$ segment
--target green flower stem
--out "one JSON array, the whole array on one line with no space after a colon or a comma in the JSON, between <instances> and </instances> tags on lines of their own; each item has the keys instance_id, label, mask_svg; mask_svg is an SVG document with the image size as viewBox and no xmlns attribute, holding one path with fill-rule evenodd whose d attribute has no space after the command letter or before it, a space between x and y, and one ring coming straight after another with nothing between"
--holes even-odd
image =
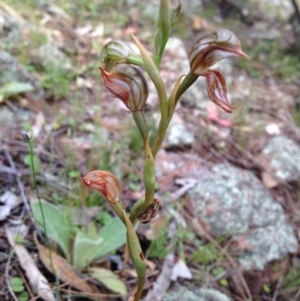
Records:
<instances>
[{"instance_id":1,"label":"green flower stem","mask_svg":"<svg viewBox=\"0 0 300 301\"><path fill-rule=\"evenodd\" d=\"M134 301L139 301L142 293L146 272L146 265L143 253L140 244L139 240L133 226L124 210L123 213L123 219L124 219L127 230L127 243L132 259L134 265L137 272L138 280L137 290L135 294Z\"/></svg>"},{"instance_id":2,"label":"green flower stem","mask_svg":"<svg viewBox=\"0 0 300 301\"><path fill-rule=\"evenodd\" d=\"M199 76L196 75L190 72L185 77L183 80L181 84L179 84L182 76L178 78L178 79L175 85L174 89L167 102L166 102L169 106L166 119L165 120L162 115L156 136L152 148L152 153L154 158L155 158L160 148L166 134L167 129L172 117L177 104L180 97L191 85L195 83Z\"/></svg>"},{"instance_id":3,"label":"green flower stem","mask_svg":"<svg viewBox=\"0 0 300 301\"><path fill-rule=\"evenodd\" d=\"M145 202L144 206L146 211L148 206L152 203L154 198L155 184L155 162L150 148L149 141L149 135L148 138L145 143L145 154L146 160L145 158L144 172L144 176L145 196Z\"/></svg>"},{"instance_id":4,"label":"green flower stem","mask_svg":"<svg viewBox=\"0 0 300 301\"><path fill-rule=\"evenodd\" d=\"M130 213L129 218L132 224L134 224L139 216L143 214L148 208L153 201L154 200L155 184L155 162L153 157L152 154L149 143L149 135L147 139L145 142L145 156L144 175L145 197L136 202L132 209Z\"/></svg>"},{"instance_id":5,"label":"green flower stem","mask_svg":"<svg viewBox=\"0 0 300 301\"><path fill-rule=\"evenodd\" d=\"M144 67L144 63L142 58L136 55L129 54L126 59L127 59L127 63L142 67Z\"/></svg>"},{"instance_id":6,"label":"green flower stem","mask_svg":"<svg viewBox=\"0 0 300 301\"><path fill-rule=\"evenodd\" d=\"M162 116L161 118L157 132L153 145L151 149L153 157L155 158L160 148L166 134L167 129L170 121L170 119L168 116L165 120Z\"/></svg>"},{"instance_id":7,"label":"green flower stem","mask_svg":"<svg viewBox=\"0 0 300 301\"><path fill-rule=\"evenodd\" d=\"M130 212L129 217L130 220L133 225L136 223L138 216L142 215L145 211L144 206L145 202L145 198L141 198L134 204Z\"/></svg>"},{"instance_id":8,"label":"green flower stem","mask_svg":"<svg viewBox=\"0 0 300 301\"><path fill-rule=\"evenodd\" d=\"M150 78L155 86L158 93L159 99L160 108L161 116L162 123L166 123L166 122L168 118L168 100L164 83L159 71L149 54L142 44L136 39L134 35L132 35L132 38L139 49L144 63L144 67ZM168 126L168 122L167 124L164 124L164 126Z\"/></svg>"},{"instance_id":9,"label":"green flower stem","mask_svg":"<svg viewBox=\"0 0 300 301\"><path fill-rule=\"evenodd\" d=\"M175 101L173 110L173 112L179 99L182 94L192 85L193 85L198 78L199 76L191 72L189 72L183 80L179 87L177 92Z\"/></svg>"},{"instance_id":10,"label":"green flower stem","mask_svg":"<svg viewBox=\"0 0 300 301\"><path fill-rule=\"evenodd\" d=\"M119 201L115 203L110 203L113 209L120 219L121 219L125 226L126 226L126 222L124 216L125 212L124 214L124 209L120 201Z\"/></svg>"},{"instance_id":11,"label":"green flower stem","mask_svg":"<svg viewBox=\"0 0 300 301\"><path fill-rule=\"evenodd\" d=\"M145 143L146 139L147 141L148 135L148 131L146 123L143 112L141 111L135 111L137 112L132 112L133 117L138 128L143 139L144 143Z\"/></svg>"},{"instance_id":12,"label":"green flower stem","mask_svg":"<svg viewBox=\"0 0 300 301\"><path fill-rule=\"evenodd\" d=\"M48 231L46 225L46 220L41 200L38 186L36 177L36 173L34 161L34 152L31 138L27 139L29 140L25 140L28 144L29 148L31 171L33 179L33 183L36 194L38 200L39 206L41 212L43 224L43 227L45 235L47 245L49 253L50 263L51 267L53 268L52 254L51 253L49 236L48 235Z\"/></svg>"}]
</instances>

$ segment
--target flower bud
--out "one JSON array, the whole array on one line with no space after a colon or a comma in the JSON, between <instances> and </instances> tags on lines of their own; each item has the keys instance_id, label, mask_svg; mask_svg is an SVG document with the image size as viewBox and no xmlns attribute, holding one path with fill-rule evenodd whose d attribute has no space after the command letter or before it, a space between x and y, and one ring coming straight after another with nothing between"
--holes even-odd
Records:
<instances>
[{"instance_id":1,"label":"flower bud","mask_svg":"<svg viewBox=\"0 0 300 301\"><path fill-rule=\"evenodd\" d=\"M207 70L204 75L205 75L206 79L206 84L208 95L212 102L216 104L225 111L231 114L232 110L237 109L237 107L232 106L229 102L228 98L227 97L227 89L225 80L223 76L219 71L215 70Z\"/></svg>"},{"instance_id":2,"label":"flower bud","mask_svg":"<svg viewBox=\"0 0 300 301\"><path fill-rule=\"evenodd\" d=\"M114 64L127 62L127 58L130 54L134 55L134 52L131 47L122 41L118 40L113 40L109 42L103 47L103 48L100 54L100 57L101 63L106 65L105 69L109 71L112 67Z\"/></svg>"},{"instance_id":3,"label":"flower bud","mask_svg":"<svg viewBox=\"0 0 300 301\"><path fill-rule=\"evenodd\" d=\"M179 13L180 13L182 6L181 2L178 0L178 4L176 8L171 8L170 11L171 27L174 27L177 21Z\"/></svg>"},{"instance_id":4,"label":"flower bud","mask_svg":"<svg viewBox=\"0 0 300 301\"><path fill-rule=\"evenodd\" d=\"M228 30L224 29L219 29L219 30L205 35L200 38L195 44L192 49L189 57L191 72L198 75L203 75L206 70L219 61L224 58L231 56L236 56L249 57L242 51L240 42L236 35Z\"/></svg>"},{"instance_id":5,"label":"flower bud","mask_svg":"<svg viewBox=\"0 0 300 301\"><path fill-rule=\"evenodd\" d=\"M149 222L156 216L158 212L160 207L160 203L158 199L154 199L152 203L149 205L144 213L137 218L144 224L148 223Z\"/></svg>"},{"instance_id":6,"label":"flower bud","mask_svg":"<svg viewBox=\"0 0 300 301\"><path fill-rule=\"evenodd\" d=\"M107 200L109 202L113 204L118 202L120 199L121 186L120 183L116 177L111 173L107 171L96 170L89 173L82 179L83 183L88 187L92 189L96 190L102 194Z\"/></svg>"},{"instance_id":7,"label":"flower bud","mask_svg":"<svg viewBox=\"0 0 300 301\"><path fill-rule=\"evenodd\" d=\"M141 111L147 99L149 91L147 82L140 70L133 66L126 64L117 64L112 68L111 72L107 72L101 67L100 70L102 74L104 85L111 94L115 97L119 98L131 112Z\"/></svg>"}]
</instances>

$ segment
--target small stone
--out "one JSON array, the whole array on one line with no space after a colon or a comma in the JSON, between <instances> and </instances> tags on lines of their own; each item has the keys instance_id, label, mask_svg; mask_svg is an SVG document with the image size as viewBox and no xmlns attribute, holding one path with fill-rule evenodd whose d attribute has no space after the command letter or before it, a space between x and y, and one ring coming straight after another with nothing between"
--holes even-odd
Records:
<instances>
[{"instance_id":1,"label":"small stone","mask_svg":"<svg viewBox=\"0 0 300 301\"><path fill-rule=\"evenodd\" d=\"M248 270L254 269L263 270L266 264L274 260L279 260L285 257L289 253L295 253L298 248L297 240L294 234L292 226L285 221L283 221L266 227L254 229L243 235L235 237L236 242L243 241L248 247L240 248L244 250L239 255L239 262Z\"/></svg>"},{"instance_id":2,"label":"small stone","mask_svg":"<svg viewBox=\"0 0 300 301\"><path fill-rule=\"evenodd\" d=\"M288 20L294 11L293 6L291 1L287 0L252 0L252 7L256 6L258 10L262 11L267 18L272 20L276 18L283 21ZM300 5L300 1L296 0L296 3L297 1L299 6Z\"/></svg>"},{"instance_id":3,"label":"small stone","mask_svg":"<svg viewBox=\"0 0 300 301\"><path fill-rule=\"evenodd\" d=\"M284 136L277 136L272 138L263 150L262 153L264 160L268 164L270 168L280 180L288 181L300 179L300 146L296 144L293 140Z\"/></svg>"},{"instance_id":4,"label":"small stone","mask_svg":"<svg viewBox=\"0 0 300 301\"><path fill-rule=\"evenodd\" d=\"M194 290L191 290L185 287L181 286L178 285L177 287L169 292L163 297L162 301L176 301L180 300L189 301L231 301L231 299L224 294L216 290L212 289L203 288Z\"/></svg>"},{"instance_id":5,"label":"small stone","mask_svg":"<svg viewBox=\"0 0 300 301\"><path fill-rule=\"evenodd\" d=\"M67 70L71 68L71 62L70 60L56 45L52 44L48 44L41 46L38 50L38 56L41 62L42 66L47 67L51 67L60 70Z\"/></svg>"},{"instance_id":6,"label":"small stone","mask_svg":"<svg viewBox=\"0 0 300 301\"><path fill-rule=\"evenodd\" d=\"M185 126L183 121L178 115L174 114L167 131L166 138L166 146L169 147L178 147L189 146L193 144L195 140L194 137L193 133L190 132Z\"/></svg>"},{"instance_id":7,"label":"small stone","mask_svg":"<svg viewBox=\"0 0 300 301\"><path fill-rule=\"evenodd\" d=\"M1 128L13 125L15 122L15 116L13 112L6 107L1 107L0 110L0 124Z\"/></svg>"}]
</instances>

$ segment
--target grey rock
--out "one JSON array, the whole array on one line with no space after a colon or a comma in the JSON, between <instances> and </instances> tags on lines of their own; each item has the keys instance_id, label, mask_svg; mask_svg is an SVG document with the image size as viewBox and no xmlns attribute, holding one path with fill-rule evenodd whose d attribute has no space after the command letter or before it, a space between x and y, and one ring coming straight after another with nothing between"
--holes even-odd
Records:
<instances>
[{"instance_id":1,"label":"grey rock","mask_svg":"<svg viewBox=\"0 0 300 301\"><path fill-rule=\"evenodd\" d=\"M239 254L239 260L244 267L249 270L253 269L263 270L265 265L269 262L274 260L278 260L284 258L288 253L292 253L296 252L298 247L296 238L294 234L292 226L285 221L281 222L277 222L276 224L261 228L254 229L243 235L236 237L235 239L237 243L241 242L246 244L248 246Z\"/></svg>"},{"instance_id":2,"label":"grey rock","mask_svg":"<svg viewBox=\"0 0 300 301\"><path fill-rule=\"evenodd\" d=\"M265 264L271 260L282 258L290 252L295 252L297 248L297 241L290 225L286 222L283 210L280 204L275 201L269 192L252 172L233 167L226 164L218 164L209 170L200 177L199 182L189 193L194 200L194 210L201 220L206 223L208 228L214 236L229 235L236 235L235 239L247 246L246 253L241 253L241 261L246 268L255 267L259 269L263 268ZM268 239L255 239L258 233L264 234ZM263 252L260 250L268 250L268 252ZM237 234L248 233L244 235Z\"/></svg>"},{"instance_id":3,"label":"grey rock","mask_svg":"<svg viewBox=\"0 0 300 301\"><path fill-rule=\"evenodd\" d=\"M263 150L263 154L271 169L279 179L286 181L295 180L300 178L300 146L298 145L292 140L284 136L277 136L272 138Z\"/></svg>"},{"instance_id":4,"label":"grey rock","mask_svg":"<svg viewBox=\"0 0 300 301\"><path fill-rule=\"evenodd\" d=\"M288 20L291 15L294 11L291 0L252 0L250 4L252 7L256 7L259 11L263 12L266 17L271 20L275 18L284 21ZM296 0L297 3L298 1L298 6L300 5L300 1Z\"/></svg>"},{"instance_id":5,"label":"grey rock","mask_svg":"<svg viewBox=\"0 0 300 301\"><path fill-rule=\"evenodd\" d=\"M173 118L170 123L166 134L166 146L171 147L189 146L194 143L194 135L188 130L183 121L178 115L174 114Z\"/></svg>"},{"instance_id":6,"label":"grey rock","mask_svg":"<svg viewBox=\"0 0 300 301\"><path fill-rule=\"evenodd\" d=\"M185 287L181 286L177 286L176 288L169 292L163 297L162 301L182 301L180 300L189 301L231 301L231 299L224 294L216 290L212 289L203 288L194 290L191 290Z\"/></svg>"},{"instance_id":7,"label":"grey rock","mask_svg":"<svg viewBox=\"0 0 300 301\"><path fill-rule=\"evenodd\" d=\"M201 0L191 0L189 1L182 1L182 12L187 18L191 19L196 15L198 15L202 13L203 8L203 4ZM177 4L173 4L174 6Z\"/></svg>"},{"instance_id":8,"label":"grey rock","mask_svg":"<svg viewBox=\"0 0 300 301\"><path fill-rule=\"evenodd\" d=\"M192 19L194 15L199 14L202 12L202 5L203 5L201 0L190 0L188 1L181 1L182 3L182 9L181 11L186 18ZM144 17L148 18L151 20L156 21L159 8L159 1L157 0L153 0L155 1L148 1L148 3L143 6L143 13ZM140 1L136 0L126 0L127 4L131 6L138 5ZM170 8L177 7L179 1L175 0L171 0L170 3Z\"/></svg>"},{"instance_id":9,"label":"grey rock","mask_svg":"<svg viewBox=\"0 0 300 301\"><path fill-rule=\"evenodd\" d=\"M7 52L0 50L0 86L10 82L17 82L28 83L33 86L33 90L24 94L31 100L38 100L42 99L44 95L44 91L39 81L21 66L14 57Z\"/></svg>"},{"instance_id":10,"label":"grey rock","mask_svg":"<svg viewBox=\"0 0 300 301\"><path fill-rule=\"evenodd\" d=\"M0 126L1 128L10 126L14 124L15 122L15 116L13 112L6 107L1 107L0 110Z\"/></svg>"},{"instance_id":11,"label":"grey rock","mask_svg":"<svg viewBox=\"0 0 300 301\"><path fill-rule=\"evenodd\" d=\"M67 70L71 68L71 62L70 60L56 45L52 44L48 44L41 46L38 50L38 56L42 65L46 68L47 67L51 67L60 70Z\"/></svg>"},{"instance_id":12,"label":"grey rock","mask_svg":"<svg viewBox=\"0 0 300 301\"><path fill-rule=\"evenodd\" d=\"M26 26L30 26L23 20L17 19L8 14L2 13L0 15L0 36L1 34L0 44L1 48L6 48L17 44L21 42L22 38L21 28L23 28Z\"/></svg>"},{"instance_id":13,"label":"grey rock","mask_svg":"<svg viewBox=\"0 0 300 301\"><path fill-rule=\"evenodd\" d=\"M143 8L143 12L142 12L144 17L151 20L155 22L157 21L157 17L159 9L159 1L155 0L156 1L151 1L147 2L147 3Z\"/></svg>"}]
</instances>

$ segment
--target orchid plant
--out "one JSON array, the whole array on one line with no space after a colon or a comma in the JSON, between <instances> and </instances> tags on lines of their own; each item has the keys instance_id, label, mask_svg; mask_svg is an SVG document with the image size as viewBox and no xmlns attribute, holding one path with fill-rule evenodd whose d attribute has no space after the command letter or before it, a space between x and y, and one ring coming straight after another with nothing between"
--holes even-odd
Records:
<instances>
[{"instance_id":1,"label":"orchid plant","mask_svg":"<svg viewBox=\"0 0 300 301\"><path fill-rule=\"evenodd\" d=\"M155 158L160 148L180 97L187 89L193 85L200 76L205 76L208 95L213 102L228 113L237 108L231 105L227 97L227 90L225 80L221 72L210 68L216 63L227 56L233 56L248 57L242 50L240 42L233 33L225 29L220 29L206 34L199 38L189 54L190 70L187 75L180 75L174 84L172 91L168 97L164 82L160 72L161 59L172 28L175 24L181 9L181 2L175 9L170 9L168 0L161 0L160 5L157 24L157 29L154 42L154 52L152 57L136 37L132 35L133 40L139 50L139 55L135 54L131 47L122 41L114 40L106 44L101 52L101 65L100 70L105 88L109 91L112 96L121 100L131 113L144 143L145 156L144 169L144 178L145 196L136 202L128 215L121 201L121 185L118 179L111 172L98 170L89 172L82 180L87 187L99 191L107 200L126 227L127 231L127 246L137 273L138 279L137 290L128 300L140 301L143 288L146 271L145 259L134 227L137 222L148 223L156 216L160 206L159 200L155 198ZM147 73L156 88L159 102L160 120L157 130L154 134L154 141L151 145L149 141L150 135L143 110L148 97L148 85L143 72Z\"/></svg>"}]
</instances>

